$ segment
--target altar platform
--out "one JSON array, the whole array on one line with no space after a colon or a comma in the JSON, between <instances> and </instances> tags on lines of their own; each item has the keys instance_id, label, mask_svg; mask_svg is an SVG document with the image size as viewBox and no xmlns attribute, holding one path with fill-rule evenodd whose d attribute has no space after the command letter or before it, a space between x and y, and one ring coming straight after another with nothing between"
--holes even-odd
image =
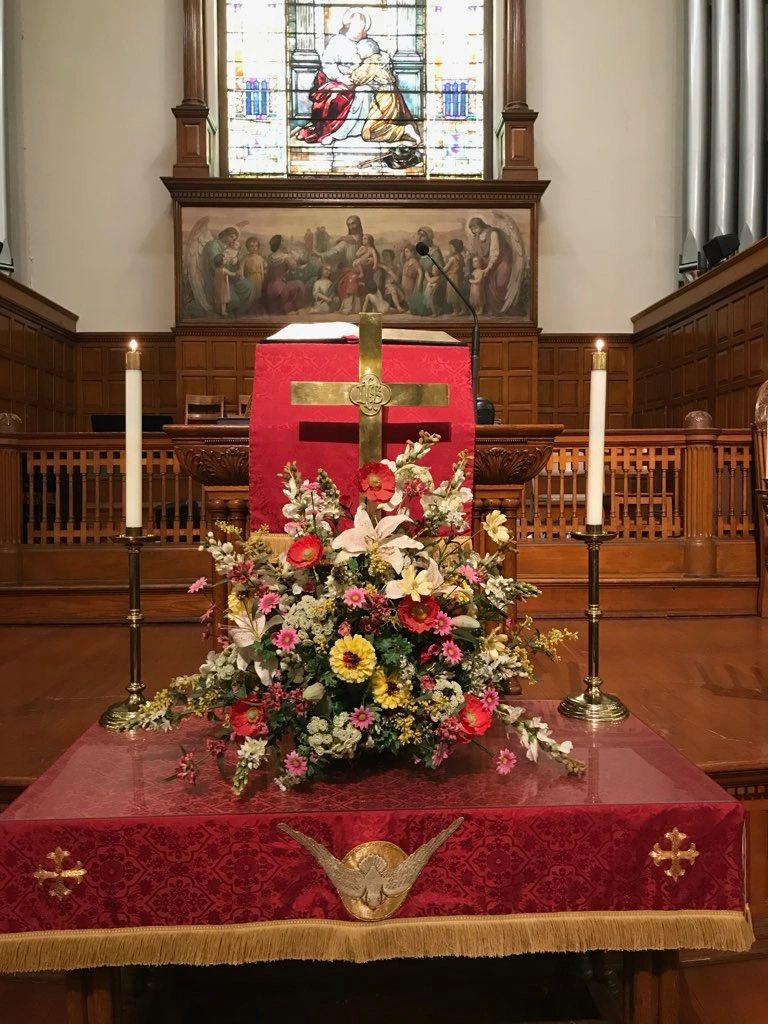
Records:
<instances>
[{"instance_id":1,"label":"altar platform","mask_svg":"<svg viewBox=\"0 0 768 1024\"><path fill-rule=\"evenodd\" d=\"M502 956L517 953L591 950L748 949L753 937L744 900L744 815L741 806L637 719L598 730L557 717L554 701L524 702L575 743L575 754L588 764L585 778L571 778L545 759L536 767L522 757L509 777L498 776L486 751L470 745L436 773L395 766L381 771L341 770L335 779L284 795L263 775L246 801L235 800L209 760L196 787L162 780L173 773L181 742L203 762L206 726L168 734L113 735L93 726L0 817L0 970L22 971L137 964L212 964L284 959L368 960L430 955ZM322 865L280 825L312 838L339 860L359 844L385 840L410 855L450 825L456 828L433 852L388 920L353 920ZM516 746L515 737L484 736L488 750Z\"/></svg>"}]
</instances>

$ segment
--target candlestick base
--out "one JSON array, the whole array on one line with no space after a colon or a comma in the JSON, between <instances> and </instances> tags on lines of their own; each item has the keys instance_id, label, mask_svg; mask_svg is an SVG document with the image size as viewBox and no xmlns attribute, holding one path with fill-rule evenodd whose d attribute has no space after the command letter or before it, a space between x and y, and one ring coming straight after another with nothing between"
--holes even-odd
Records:
<instances>
[{"instance_id":1,"label":"candlestick base","mask_svg":"<svg viewBox=\"0 0 768 1024\"><path fill-rule=\"evenodd\" d=\"M131 705L130 698L110 705L99 718L99 725L111 731L126 731L132 727L134 717L142 703L140 699L135 705Z\"/></svg>"},{"instance_id":2,"label":"candlestick base","mask_svg":"<svg viewBox=\"0 0 768 1024\"><path fill-rule=\"evenodd\" d=\"M616 722L624 720L629 715L629 711L619 698L611 694L605 693L601 690L602 680L598 677L588 677L584 680L586 689L583 694L567 696L560 704L557 711L565 717L594 722Z\"/></svg>"}]
</instances>

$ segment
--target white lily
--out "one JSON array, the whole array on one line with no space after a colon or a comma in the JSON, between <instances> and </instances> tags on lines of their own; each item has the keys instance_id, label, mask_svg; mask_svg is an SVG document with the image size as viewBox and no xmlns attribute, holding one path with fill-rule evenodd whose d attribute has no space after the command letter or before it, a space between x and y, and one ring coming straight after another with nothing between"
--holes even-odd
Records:
<instances>
[{"instance_id":1,"label":"white lily","mask_svg":"<svg viewBox=\"0 0 768 1024\"><path fill-rule=\"evenodd\" d=\"M485 519L482 524L483 529L488 535L493 542L500 544L506 544L510 539L510 534L508 528L504 525L507 521L507 516L498 510L493 510Z\"/></svg>"},{"instance_id":2,"label":"white lily","mask_svg":"<svg viewBox=\"0 0 768 1024\"><path fill-rule=\"evenodd\" d=\"M394 532L403 524L411 521L407 514L385 516L374 526L369 514L363 507L359 507L355 516L353 528L343 532L333 540L332 547L339 552L336 562L342 562L358 555L366 553L388 563L398 573L402 572L404 564L404 550L420 550L424 545L409 536L393 536Z\"/></svg>"},{"instance_id":3,"label":"white lily","mask_svg":"<svg viewBox=\"0 0 768 1024\"><path fill-rule=\"evenodd\" d=\"M419 602L423 596L429 596L435 588L434 584L430 579L430 574L427 569L419 570L412 563L404 569L400 578L389 582L386 587L385 593L388 598L396 600L405 597L410 597L414 602Z\"/></svg>"},{"instance_id":4,"label":"white lily","mask_svg":"<svg viewBox=\"0 0 768 1024\"><path fill-rule=\"evenodd\" d=\"M253 619L246 613L232 616L233 625L229 627L229 636L238 649L237 658L237 668L244 672L251 664L263 686L269 685L273 671L278 667L275 659L262 660L253 649L253 645L262 638L267 630L282 620L280 616L273 616L268 621L265 615L259 615Z\"/></svg>"}]
</instances>

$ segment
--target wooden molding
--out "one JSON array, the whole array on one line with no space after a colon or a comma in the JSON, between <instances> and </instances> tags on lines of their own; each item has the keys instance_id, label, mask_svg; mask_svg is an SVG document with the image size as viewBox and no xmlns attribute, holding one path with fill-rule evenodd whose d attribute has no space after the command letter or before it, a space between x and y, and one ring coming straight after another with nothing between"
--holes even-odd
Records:
<instances>
[{"instance_id":1,"label":"wooden molding","mask_svg":"<svg viewBox=\"0 0 768 1024\"><path fill-rule=\"evenodd\" d=\"M489 206L500 203L535 206L550 184L548 180L512 182L500 181L433 179L418 182L406 179L359 179L313 178L309 179L233 178L186 179L173 177L162 177L163 182L174 200L185 205L243 205L266 206L298 204L316 206L353 204L363 206L390 206L393 202L423 206L464 207L468 205Z\"/></svg>"},{"instance_id":2,"label":"wooden molding","mask_svg":"<svg viewBox=\"0 0 768 1024\"><path fill-rule=\"evenodd\" d=\"M69 334L75 333L78 316L64 307L52 301L8 276L0 275L0 307L6 308L23 315L26 320L33 319L41 325Z\"/></svg>"},{"instance_id":3,"label":"wooden molding","mask_svg":"<svg viewBox=\"0 0 768 1024\"><path fill-rule=\"evenodd\" d=\"M763 277L768 273L768 237L762 239L742 252L708 271L699 278L670 294L632 317L635 335L644 335L708 305L735 288L747 285L751 280Z\"/></svg>"}]
</instances>

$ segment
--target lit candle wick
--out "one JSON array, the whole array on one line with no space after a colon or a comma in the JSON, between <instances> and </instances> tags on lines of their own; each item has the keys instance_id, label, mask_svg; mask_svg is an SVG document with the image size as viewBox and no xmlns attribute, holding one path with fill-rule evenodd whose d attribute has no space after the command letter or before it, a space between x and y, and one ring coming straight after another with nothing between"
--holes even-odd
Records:
<instances>
[{"instance_id":1,"label":"lit candle wick","mask_svg":"<svg viewBox=\"0 0 768 1024\"><path fill-rule=\"evenodd\" d=\"M129 345L129 349L133 352L137 351L138 347L138 343L136 339L134 338L130 340Z\"/></svg>"},{"instance_id":2,"label":"lit candle wick","mask_svg":"<svg viewBox=\"0 0 768 1024\"><path fill-rule=\"evenodd\" d=\"M595 344L596 349L598 352L602 352L605 346L605 341L601 338L597 338Z\"/></svg>"}]
</instances>

